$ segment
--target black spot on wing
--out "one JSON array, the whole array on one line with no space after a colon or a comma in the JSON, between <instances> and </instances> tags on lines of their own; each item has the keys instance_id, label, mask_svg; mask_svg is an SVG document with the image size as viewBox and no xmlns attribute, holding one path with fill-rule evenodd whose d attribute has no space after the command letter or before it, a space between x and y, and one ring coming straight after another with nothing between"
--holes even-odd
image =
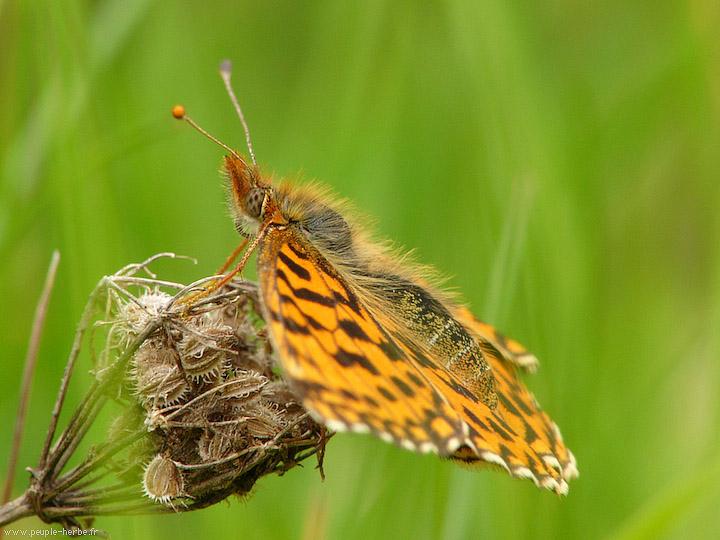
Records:
<instances>
[{"instance_id":1,"label":"black spot on wing","mask_svg":"<svg viewBox=\"0 0 720 540\"><path fill-rule=\"evenodd\" d=\"M354 295L343 285L342 285L347 295L347 297L336 291L332 290L333 299L339 304L345 305L350 308L353 312L357 314L361 314L361 310L358 302Z\"/></svg>"},{"instance_id":2,"label":"black spot on wing","mask_svg":"<svg viewBox=\"0 0 720 540\"><path fill-rule=\"evenodd\" d=\"M425 387L425 384L423 380L414 373L412 371L408 371L407 374L408 378L417 386L421 388Z\"/></svg>"},{"instance_id":3,"label":"black spot on wing","mask_svg":"<svg viewBox=\"0 0 720 540\"><path fill-rule=\"evenodd\" d=\"M413 430L418 426L417 422L409 418L408 417L405 421L403 428L404 438L407 441L412 441L417 438Z\"/></svg>"},{"instance_id":4,"label":"black spot on wing","mask_svg":"<svg viewBox=\"0 0 720 540\"><path fill-rule=\"evenodd\" d=\"M298 356L298 352L296 348L287 340L284 340L283 343L286 348L286 351L289 357L296 357Z\"/></svg>"},{"instance_id":5,"label":"black spot on wing","mask_svg":"<svg viewBox=\"0 0 720 540\"><path fill-rule=\"evenodd\" d=\"M279 281L283 281L286 285L292 289L293 288L285 273L282 269L277 269L276 274L276 276Z\"/></svg>"},{"instance_id":6,"label":"black spot on wing","mask_svg":"<svg viewBox=\"0 0 720 540\"><path fill-rule=\"evenodd\" d=\"M303 287L293 290L297 298L314 303L328 307L332 307L336 304L333 299L323 295L311 290Z\"/></svg>"},{"instance_id":7,"label":"black spot on wing","mask_svg":"<svg viewBox=\"0 0 720 540\"><path fill-rule=\"evenodd\" d=\"M524 422L525 426L525 434L524 439L530 444L537 440L539 437L535 430L532 427L528 422Z\"/></svg>"},{"instance_id":8,"label":"black spot on wing","mask_svg":"<svg viewBox=\"0 0 720 540\"><path fill-rule=\"evenodd\" d=\"M425 355L417 351L413 351L415 352L414 358L421 367L430 368L435 368L437 367L434 362L433 362Z\"/></svg>"},{"instance_id":9,"label":"black spot on wing","mask_svg":"<svg viewBox=\"0 0 720 540\"><path fill-rule=\"evenodd\" d=\"M434 406L439 410L444 404L445 403L443 399L443 398L438 391L433 390L432 393L432 397Z\"/></svg>"},{"instance_id":10,"label":"black spot on wing","mask_svg":"<svg viewBox=\"0 0 720 540\"><path fill-rule=\"evenodd\" d=\"M391 420L384 420L382 423L383 427L383 431L393 437L397 441L398 438L397 433L399 426Z\"/></svg>"},{"instance_id":11,"label":"black spot on wing","mask_svg":"<svg viewBox=\"0 0 720 540\"><path fill-rule=\"evenodd\" d=\"M282 306L288 305L292 305L299 309L299 307L293 297L282 294L279 294L279 299ZM284 321L284 317L283 319L281 316L279 320Z\"/></svg>"},{"instance_id":12,"label":"black spot on wing","mask_svg":"<svg viewBox=\"0 0 720 540\"><path fill-rule=\"evenodd\" d=\"M491 354L493 356L498 359L503 359L504 357L502 353L496 348L494 344L487 340L482 340L482 345L481 349L487 354Z\"/></svg>"},{"instance_id":13,"label":"black spot on wing","mask_svg":"<svg viewBox=\"0 0 720 540\"><path fill-rule=\"evenodd\" d=\"M310 274L307 269L303 267L298 264L293 260L282 252L280 252L278 256L279 258L286 266L291 272L301 279L308 281L310 280ZM281 270L279 268L278 272Z\"/></svg>"},{"instance_id":14,"label":"black spot on wing","mask_svg":"<svg viewBox=\"0 0 720 540\"><path fill-rule=\"evenodd\" d=\"M368 395L366 395L362 397L365 401L367 403L373 407L378 409L379 405L378 403L375 399Z\"/></svg>"},{"instance_id":15,"label":"black spot on wing","mask_svg":"<svg viewBox=\"0 0 720 540\"><path fill-rule=\"evenodd\" d=\"M371 341L369 337L363 329L354 321L345 319L341 319L338 323L340 328L349 336L353 338L361 340L367 342Z\"/></svg>"},{"instance_id":16,"label":"black spot on wing","mask_svg":"<svg viewBox=\"0 0 720 540\"><path fill-rule=\"evenodd\" d=\"M533 474L536 478L539 478L546 475L540 473L540 472L536 466L537 460L537 455L531 454L526 451L525 454L525 459L523 460L523 464L530 469Z\"/></svg>"},{"instance_id":17,"label":"black spot on wing","mask_svg":"<svg viewBox=\"0 0 720 540\"><path fill-rule=\"evenodd\" d=\"M384 341L379 344L379 346L382 351L389 359L393 361L397 361L403 359L403 356L399 348L395 343L388 341ZM422 386L419 383L418 386Z\"/></svg>"},{"instance_id":18,"label":"black spot on wing","mask_svg":"<svg viewBox=\"0 0 720 540\"><path fill-rule=\"evenodd\" d=\"M495 339L502 347L507 349L508 345L508 342L506 337L502 334L493 328L493 336Z\"/></svg>"},{"instance_id":19,"label":"black spot on wing","mask_svg":"<svg viewBox=\"0 0 720 540\"><path fill-rule=\"evenodd\" d=\"M461 384L452 378L448 376L442 376L438 378L440 378L443 382L446 385L453 391L458 394L461 395L475 403L477 403L480 401L471 391Z\"/></svg>"},{"instance_id":20,"label":"black spot on wing","mask_svg":"<svg viewBox=\"0 0 720 540\"><path fill-rule=\"evenodd\" d=\"M400 391L404 394L409 397L413 397L415 394L414 390L408 386L405 382L395 376L391 376L391 380Z\"/></svg>"},{"instance_id":21,"label":"black spot on wing","mask_svg":"<svg viewBox=\"0 0 720 540\"><path fill-rule=\"evenodd\" d=\"M555 440L556 436L555 432L551 429L553 428L546 422L543 422L543 431L547 440Z\"/></svg>"},{"instance_id":22,"label":"black spot on wing","mask_svg":"<svg viewBox=\"0 0 720 540\"><path fill-rule=\"evenodd\" d=\"M327 331L327 328L318 321L315 318L308 314L305 313L303 314L309 326L316 330L320 330Z\"/></svg>"},{"instance_id":23,"label":"black spot on wing","mask_svg":"<svg viewBox=\"0 0 720 540\"><path fill-rule=\"evenodd\" d=\"M341 389L341 393L343 397L349 400L354 401L358 401L358 397L353 393L349 391L346 389Z\"/></svg>"},{"instance_id":24,"label":"black spot on wing","mask_svg":"<svg viewBox=\"0 0 720 540\"><path fill-rule=\"evenodd\" d=\"M378 389L379 393L383 395L388 401L393 402L397 401L397 397L391 392L389 390L382 386L378 386Z\"/></svg>"},{"instance_id":25,"label":"black spot on wing","mask_svg":"<svg viewBox=\"0 0 720 540\"><path fill-rule=\"evenodd\" d=\"M306 260L310 258L309 257L308 255L305 251L301 251L296 248L292 243L286 243L285 245L300 259Z\"/></svg>"},{"instance_id":26,"label":"black spot on wing","mask_svg":"<svg viewBox=\"0 0 720 540\"><path fill-rule=\"evenodd\" d=\"M469 409L467 407L463 407L463 411L467 417L471 420L472 423L487 432L491 429L478 417Z\"/></svg>"},{"instance_id":27,"label":"black spot on wing","mask_svg":"<svg viewBox=\"0 0 720 540\"><path fill-rule=\"evenodd\" d=\"M281 322L284 320L280 313L276 311L272 310L273 311L269 311L269 315L273 322Z\"/></svg>"},{"instance_id":28,"label":"black spot on wing","mask_svg":"<svg viewBox=\"0 0 720 540\"><path fill-rule=\"evenodd\" d=\"M498 423L494 422L492 418L489 418L488 420L492 430L496 432L502 438L507 441L513 442L514 438L508 433L509 427L507 431L504 427L501 427Z\"/></svg>"},{"instance_id":29,"label":"black spot on wing","mask_svg":"<svg viewBox=\"0 0 720 540\"><path fill-rule=\"evenodd\" d=\"M525 415L529 416L533 416L538 412L530 406L521 399L517 399L512 401L522 410Z\"/></svg>"},{"instance_id":30,"label":"black spot on wing","mask_svg":"<svg viewBox=\"0 0 720 540\"><path fill-rule=\"evenodd\" d=\"M370 362L366 356L347 351L341 348L339 348L334 357L341 366L350 368L360 366L374 375L379 375L379 372L375 366Z\"/></svg>"},{"instance_id":31,"label":"black spot on wing","mask_svg":"<svg viewBox=\"0 0 720 540\"><path fill-rule=\"evenodd\" d=\"M305 380L293 380L292 384L294 388L299 394L303 396L312 395L316 395L326 391L326 388L322 385L318 383Z\"/></svg>"},{"instance_id":32,"label":"black spot on wing","mask_svg":"<svg viewBox=\"0 0 720 540\"><path fill-rule=\"evenodd\" d=\"M513 461L510 459L516 457L514 453L505 445L500 443L499 447L500 453L506 462Z\"/></svg>"},{"instance_id":33,"label":"black spot on wing","mask_svg":"<svg viewBox=\"0 0 720 540\"><path fill-rule=\"evenodd\" d=\"M502 406L504 406L509 412L515 416L519 417L523 416L521 414L512 402L502 393L498 393L498 399Z\"/></svg>"},{"instance_id":34,"label":"black spot on wing","mask_svg":"<svg viewBox=\"0 0 720 540\"><path fill-rule=\"evenodd\" d=\"M376 433L377 431L373 422L372 417L367 414L368 413L360 412L356 414L361 424L365 425L369 430L370 428L371 433Z\"/></svg>"},{"instance_id":35,"label":"black spot on wing","mask_svg":"<svg viewBox=\"0 0 720 540\"><path fill-rule=\"evenodd\" d=\"M290 318L285 318L283 321L284 328L289 332L301 335L309 335L310 331L307 326L301 325L294 320Z\"/></svg>"}]
</instances>

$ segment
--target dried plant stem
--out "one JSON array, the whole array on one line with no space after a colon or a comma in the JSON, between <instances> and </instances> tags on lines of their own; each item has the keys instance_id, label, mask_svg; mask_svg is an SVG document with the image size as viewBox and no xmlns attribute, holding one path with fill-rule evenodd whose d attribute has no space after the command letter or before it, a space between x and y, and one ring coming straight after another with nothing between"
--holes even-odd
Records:
<instances>
[{"instance_id":1,"label":"dried plant stem","mask_svg":"<svg viewBox=\"0 0 720 540\"><path fill-rule=\"evenodd\" d=\"M96 313L95 304L101 300L106 291L110 287L116 287L116 283L124 278L129 281L133 273L146 268L153 261L163 257L193 259L171 253L160 253L139 264L128 265L122 269L112 278L105 277L98 284L92 292L76 331L75 337L64 373L52 415L45 442L38 463L37 470L44 469L57 426L64 399L67 393L68 386L78 358L86 331L90 326ZM134 284L148 282L157 286L158 282L135 277L133 280ZM161 286L178 287L172 282L160 282ZM123 366L127 363L128 355Z\"/></svg>"},{"instance_id":2,"label":"dried plant stem","mask_svg":"<svg viewBox=\"0 0 720 540\"><path fill-rule=\"evenodd\" d=\"M53 438L54 438L60 414L75 365L80 352L82 343L85 333L93 318L95 312L93 305L104 285L102 281L92 292L76 332L75 339L72 346L68 361L66 365L58 394L51 417L51 420L44 445L39 459L37 468L41 470L45 468Z\"/></svg>"},{"instance_id":3,"label":"dried plant stem","mask_svg":"<svg viewBox=\"0 0 720 540\"><path fill-rule=\"evenodd\" d=\"M8 524L18 520L35 514L35 512L30 504L28 495L25 493L11 502L7 502L0 507L0 527L3 527Z\"/></svg>"},{"instance_id":4,"label":"dried plant stem","mask_svg":"<svg viewBox=\"0 0 720 540\"><path fill-rule=\"evenodd\" d=\"M137 432L129 435L113 443L106 446L103 450L88 457L88 459L57 479L57 484L53 486L52 490L49 490L45 493L52 495L65 491L80 479L85 477L101 467L120 451L146 434L142 432Z\"/></svg>"},{"instance_id":5,"label":"dried plant stem","mask_svg":"<svg viewBox=\"0 0 720 540\"><path fill-rule=\"evenodd\" d=\"M36 478L41 483L45 481L48 475L57 473L71 456L75 448L79 445L97 413L104 404L106 399L103 393L110 385L115 384L114 377L124 368L134 352L145 339L161 326L161 322L157 320L155 324L149 324L117 362L106 369L92 385L75 411L67 426L51 450L44 454L45 462L41 461L37 469L44 472ZM55 427L59 413L58 403L62 405L68 385L63 384L56 405L57 414L53 413L53 428ZM74 365L77 354L72 354L67 366ZM72 371L66 369L66 374L68 381Z\"/></svg>"}]
</instances>

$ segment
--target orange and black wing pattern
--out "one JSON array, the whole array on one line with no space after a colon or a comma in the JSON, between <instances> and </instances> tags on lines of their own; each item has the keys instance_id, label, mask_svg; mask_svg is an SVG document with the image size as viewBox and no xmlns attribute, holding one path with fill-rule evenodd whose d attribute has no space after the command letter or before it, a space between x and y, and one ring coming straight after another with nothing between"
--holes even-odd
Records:
<instances>
[{"instance_id":1,"label":"orange and black wing pattern","mask_svg":"<svg viewBox=\"0 0 720 540\"><path fill-rule=\"evenodd\" d=\"M487 340L479 344L495 376L495 391L498 397L498 409L480 418L471 411L463 409L470 418L466 418L473 431L471 438L475 444L476 452L472 453L462 449L453 455L453 459L471 464L480 459L507 469L514 476L529 478L541 486L562 493L567 491L567 481L578 475L575 458L565 445L558 427L541 409L534 397L518 378L515 366L505 359L497 348Z\"/></svg>"},{"instance_id":2,"label":"orange and black wing pattern","mask_svg":"<svg viewBox=\"0 0 720 540\"><path fill-rule=\"evenodd\" d=\"M468 389L455 374L386 325L360 302L352 287L307 239L298 228L288 225L269 227L258 248L258 266L264 312L275 348L286 375L306 407L317 419L336 431L368 432L404 448L422 452L432 451L464 463L488 462L500 466L515 476L530 478L538 485L563 494L567 491L567 480L576 474L574 459L564 445L554 424L539 408L501 352L488 340L477 340L493 372L497 405L491 408Z\"/></svg>"}]
</instances>

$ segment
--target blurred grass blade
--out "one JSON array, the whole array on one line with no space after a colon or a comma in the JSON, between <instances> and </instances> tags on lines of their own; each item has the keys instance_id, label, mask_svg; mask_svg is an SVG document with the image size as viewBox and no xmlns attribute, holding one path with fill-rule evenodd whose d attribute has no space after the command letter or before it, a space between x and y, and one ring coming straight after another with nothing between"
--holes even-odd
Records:
<instances>
[{"instance_id":1,"label":"blurred grass blade","mask_svg":"<svg viewBox=\"0 0 720 540\"><path fill-rule=\"evenodd\" d=\"M608 536L605 540L651 540L664 537L682 520L711 497L717 496L717 487L720 483L720 459L718 459L708 467L700 467L696 469L696 473L682 483L674 482L662 492L642 506L622 525L617 532Z\"/></svg>"},{"instance_id":2,"label":"blurred grass blade","mask_svg":"<svg viewBox=\"0 0 720 540\"><path fill-rule=\"evenodd\" d=\"M3 504L9 501L18 460L19 451L22 441L25 419L30 396L34 372L48 306L53 287L60 258L60 252L55 250L52 255L46 278L44 287L36 308L24 369L18 410L9 460L7 477L2 500Z\"/></svg>"}]
</instances>

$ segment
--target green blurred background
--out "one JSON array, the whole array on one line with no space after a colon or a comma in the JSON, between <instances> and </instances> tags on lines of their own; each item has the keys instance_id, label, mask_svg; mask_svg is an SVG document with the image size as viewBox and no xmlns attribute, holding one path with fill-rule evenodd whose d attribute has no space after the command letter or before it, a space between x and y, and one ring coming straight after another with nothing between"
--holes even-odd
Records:
<instances>
[{"instance_id":1,"label":"green blurred background","mask_svg":"<svg viewBox=\"0 0 720 540\"><path fill-rule=\"evenodd\" d=\"M235 87L249 123L258 159L281 176L302 170L305 177L321 179L377 219L378 229L442 271L479 314L528 346L541 359L541 371L526 381L559 426L578 459L581 475L563 499L496 472L468 472L431 456L417 456L364 436L339 435L329 443L324 484L311 462L283 476L262 479L252 497L192 514L97 520L115 538L461 539L542 538L569 539L716 538L720 529L720 149L720 4L715 0L601 3L445 0L441 2L237 2L79 1L5 1L0 1L0 335L4 355L0 408L1 433L9 440L33 312L52 249L59 248L62 259L42 345L21 466L35 463L73 334L89 292L102 276L164 250L195 256L199 264L173 260L154 267L165 278L190 281L213 272L238 242L217 173L223 151L169 115L172 105L181 101L192 117L225 142L244 151L244 135L216 71L220 59L233 59ZM26 519L10 528L47 528L37 519ZM16 495L26 484L26 472L16 478Z\"/></svg>"}]
</instances>

